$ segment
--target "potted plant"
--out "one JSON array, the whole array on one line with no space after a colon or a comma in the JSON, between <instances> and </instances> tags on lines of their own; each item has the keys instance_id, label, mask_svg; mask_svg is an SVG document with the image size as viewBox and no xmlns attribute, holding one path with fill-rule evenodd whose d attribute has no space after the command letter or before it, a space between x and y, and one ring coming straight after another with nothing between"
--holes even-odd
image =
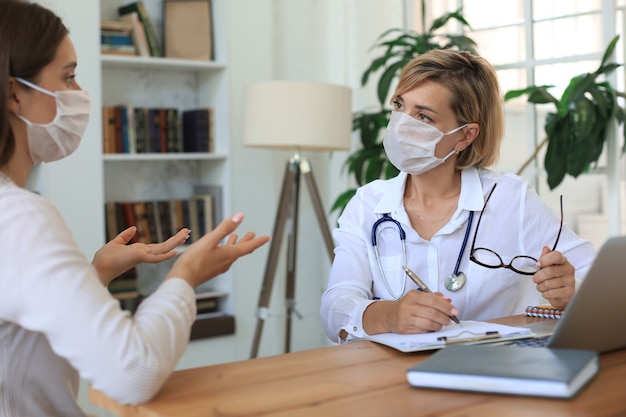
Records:
<instances>
[{"instance_id":1,"label":"potted plant","mask_svg":"<svg viewBox=\"0 0 626 417\"><path fill-rule=\"evenodd\" d=\"M397 28L388 30L378 37L372 48L384 48L383 54L373 60L362 76L361 85L365 87L375 73L379 73L377 88L377 96L380 109L371 112L361 111L353 114L353 131L359 131L361 147L349 155L343 167L349 174L353 175L358 187L379 178L390 178L398 174L398 170L388 162L382 143L381 133L387 126L391 110L388 99L391 87L403 67L416 56L432 49L446 49L453 48L470 51L476 53L474 41L465 35L441 33L440 29L450 21L456 21L466 28L471 28L459 9L454 12L450 12L434 20L429 29L423 33ZM331 212L341 211L356 192L356 188L352 188L339 195L331 207ZM426 28L425 15L425 1L421 1L422 27Z\"/></svg>"},{"instance_id":2,"label":"potted plant","mask_svg":"<svg viewBox=\"0 0 626 417\"><path fill-rule=\"evenodd\" d=\"M599 75L608 75L621 65L613 62L608 62L614 51L619 36L616 36L607 47L599 67L592 73L581 74L571 79L560 100L556 98L547 91L553 85L532 86L519 90L511 90L505 94L504 99L508 100L528 94L528 101L534 104L554 103L555 111L547 114L544 129L547 135L537 146L534 152L518 171L520 174L536 156L541 148L547 144L544 162L549 188L553 189L559 185L567 174L575 177L589 170L596 163L602 152L607 136L609 124L615 119L619 125L625 121L626 112L617 101L617 97L625 97L624 93L616 91L608 82L598 80ZM626 142L622 151L626 151Z\"/></svg>"}]
</instances>

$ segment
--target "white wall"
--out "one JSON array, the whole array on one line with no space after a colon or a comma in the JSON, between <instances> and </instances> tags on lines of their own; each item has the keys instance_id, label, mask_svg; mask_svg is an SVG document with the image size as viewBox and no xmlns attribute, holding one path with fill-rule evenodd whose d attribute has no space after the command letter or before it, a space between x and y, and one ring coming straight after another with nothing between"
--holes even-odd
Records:
<instances>
[{"instance_id":1,"label":"white wall","mask_svg":"<svg viewBox=\"0 0 626 417\"><path fill-rule=\"evenodd\" d=\"M402 0L385 1L375 0L346 1L326 0L237 0L230 2L229 27L229 75L231 83L231 124L233 200L232 209L246 211L245 227L251 227L259 233L271 233L284 171L290 152L249 149L242 147L242 125L243 91L247 83L264 80L281 79L327 82L353 87L353 104L355 111L365 106L359 83L362 72L371 59L367 53L377 36L389 27L399 27L402 22ZM296 306L304 319L294 318L292 350L300 350L328 344L319 321L319 299L326 285L330 264L306 188L305 184L301 185L299 233L296 284ZM235 309L238 313L237 357L248 357L256 324L255 314L268 250L267 246L252 255L260 262L242 262L235 265ZM270 318L265 322L258 356L282 353L284 344L285 239L270 306ZM349 187L349 179L339 172L347 154L343 152L327 153L305 153L311 160L324 206L328 210L338 194ZM335 219L329 217L329 224L333 227ZM366 94L371 101L376 95Z\"/></svg>"}]
</instances>

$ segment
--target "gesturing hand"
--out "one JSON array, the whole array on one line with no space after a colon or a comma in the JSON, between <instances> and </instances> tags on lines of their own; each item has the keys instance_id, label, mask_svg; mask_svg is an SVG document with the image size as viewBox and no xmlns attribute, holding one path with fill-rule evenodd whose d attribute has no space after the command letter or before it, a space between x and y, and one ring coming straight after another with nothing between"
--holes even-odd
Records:
<instances>
[{"instance_id":1,"label":"gesturing hand","mask_svg":"<svg viewBox=\"0 0 626 417\"><path fill-rule=\"evenodd\" d=\"M112 240L97 251L92 262L98 273L101 282L106 286L114 279L140 263L158 263L174 257L177 253L174 249L185 242L189 236L189 229L183 228L175 235L163 242L152 244L138 243L128 244L135 234L137 230L136 226L131 226L120 233Z\"/></svg>"},{"instance_id":2,"label":"gesturing hand","mask_svg":"<svg viewBox=\"0 0 626 417\"><path fill-rule=\"evenodd\" d=\"M186 280L191 286L195 287L212 278L227 271L238 258L252 252L270 240L270 236L262 236L256 237L255 233L251 232L246 233L242 238L238 240L238 235L232 233L239 225L243 219L243 214L237 214L224 220L212 231L206 234L181 254L172 267L166 278L180 277ZM220 245L221 240L228 237L225 243Z\"/></svg>"}]
</instances>

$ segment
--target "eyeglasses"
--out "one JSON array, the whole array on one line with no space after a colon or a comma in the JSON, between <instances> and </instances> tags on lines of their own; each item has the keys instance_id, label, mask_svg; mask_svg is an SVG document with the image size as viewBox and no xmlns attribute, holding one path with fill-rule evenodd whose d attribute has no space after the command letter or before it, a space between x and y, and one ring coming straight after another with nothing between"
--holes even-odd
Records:
<instances>
[{"instance_id":1,"label":"eyeglasses","mask_svg":"<svg viewBox=\"0 0 626 417\"><path fill-rule=\"evenodd\" d=\"M519 255L514 257L508 265L503 262L499 254L492 250L484 247L475 248L476 238L482 217L488 202L497 185L498 184L494 184L486 199L478 221L470 252L470 260L482 266L493 269L500 268L507 268L512 270L517 273L524 275L533 275L538 271L537 260L533 257L525 255ZM560 199L560 215L561 213L560 227L554 244L551 250L555 250L561 234L563 223L563 203L561 194Z\"/></svg>"}]
</instances>

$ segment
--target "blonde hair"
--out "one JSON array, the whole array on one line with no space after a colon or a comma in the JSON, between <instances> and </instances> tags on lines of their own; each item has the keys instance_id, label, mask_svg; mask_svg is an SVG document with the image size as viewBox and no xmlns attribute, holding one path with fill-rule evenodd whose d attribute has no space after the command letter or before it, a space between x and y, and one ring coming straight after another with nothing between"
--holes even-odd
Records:
<instances>
[{"instance_id":1,"label":"blonde hair","mask_svg":"<svg viewBox=\"0 0 626 417\"><path fill-rule=\"evenodd\" d=\"M418 56L409 62L402 70L392 100L413 89L422 82L428 80L438 83L445 87L452 93L449 105L456 116L459 125L467 123L477 123L481 130L473 143L459 154L456 161L456 168L461 169L472 166L487 167L496 163L499 156L500 146L504 132L504 113L497 76L492 66L483 58L464 51L447 50L432 50Z\"/></svg>"}]
</instances>

